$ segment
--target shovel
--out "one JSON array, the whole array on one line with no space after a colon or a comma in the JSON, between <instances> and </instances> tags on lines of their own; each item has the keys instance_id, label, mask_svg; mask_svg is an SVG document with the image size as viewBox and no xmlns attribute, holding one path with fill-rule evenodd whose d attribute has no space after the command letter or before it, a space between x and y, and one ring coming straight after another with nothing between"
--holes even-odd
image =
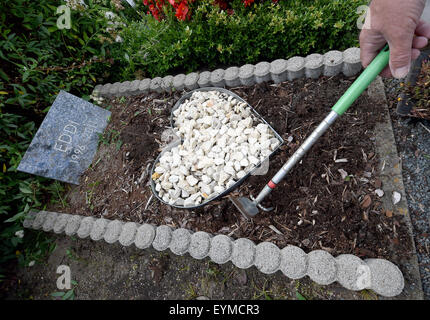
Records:
<instances>
[{"instance_id":1,"label":"shovel","mask_svg":"<svg viewBox=\"0 0 430 320\"><path fill-rule=\"evenodd\" d=\"M238 210L247 218L252 218L259 212L259 208L265 211L270 211L274 208L265 208L260 204L265 197L275 188L292 168L306 153L329 127L334 123L336 119L344 113L385 67L388 63L389 59L389 48L387 44L365 70L361 74L348 89L332 108L331 111L313 132L268 183L261 191L256 198L250 197L251 199L244 197L237 198L232 196L229 197Z\"/></svg>"}]
</instances>

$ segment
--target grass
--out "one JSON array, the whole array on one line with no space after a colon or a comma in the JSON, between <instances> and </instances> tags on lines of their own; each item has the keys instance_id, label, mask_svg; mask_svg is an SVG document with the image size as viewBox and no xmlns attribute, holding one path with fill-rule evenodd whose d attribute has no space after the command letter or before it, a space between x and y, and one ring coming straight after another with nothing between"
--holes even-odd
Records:
<instances>
[{"instance_id":1,"label":"grass","mask_svg":"<svg viewBox=\"0 0 430 320\"><path fill-rule=\"evenodd\" d=\"M198 294L196 288L194 286L190 281L185 288L185 299L188 300L192 300L198 297Z\"/></svg>"},{"instance_id":2,"label":"grass","mask_svg":"<svg viewBox=\"0 0 430 320\"><path fill-rule=\"evenodd\" d=\"M421 71L419 75L416 83L414 86L406 85L406 90L410 95L414 103L411 111L411 115L416 117L430 120L430 60L422 63Z\"/></svg>"}]
</instances>

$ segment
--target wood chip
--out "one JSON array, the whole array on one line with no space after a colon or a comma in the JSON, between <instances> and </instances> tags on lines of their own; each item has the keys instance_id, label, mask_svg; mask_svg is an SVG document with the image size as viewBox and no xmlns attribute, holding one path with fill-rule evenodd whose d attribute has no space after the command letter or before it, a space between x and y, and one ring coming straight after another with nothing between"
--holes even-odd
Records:
<instances>
[{"instance_id":1,"label":"wood chip","mask_svg":"<svg viewBox=\"0 0 430 320\"><path fill-rule=\"evenodd\" d=\"M370 196L368 195L366 195L363 199L360 205L361 205L361 208L365 209L369 207L372 201Z\"/></svg>"},{"instance_id":2,"label":"wood chip","mask_svg":"<svg viewBox=\"0 0 430 320\"><path fill-rule=\"evenodd\" d=\"M276 226L270 225L269 224L269 228L275 232L276 233L280 235L282 235L284 234L275 227Z\"/></svg>"},{"instance_id":3,"label":"wood chip","mask_svg":"<svg viewBox=\"0 0 430 320\"><path fill-rule=\"evenodd\" d=\"M379 188L377 189L381 188L382 184L382 183L380 179L376 179L374 184L375 188Z\"/></svg>"},{"instance_id":4,"label":"wood chip","mask_svg":"<svg viewBox=\"0 0 430 320\"><path fill-rule=\"evenodd\" d=\"M340 174L342 178L343 181L348 175L348 174L345 170L341 169L338 169L338 171Z\"/></svg>"},{"instance_id":5,"label":"wood chip","mask_svg":"<svg viewBox=\"0 0 430 320\"><path fill-rule=\"evenodd\" d=\"M346 163L349 161L347 159L343 158L341 159L339 159L335 160L335 163Z\"/></svg>"}]
</instances>

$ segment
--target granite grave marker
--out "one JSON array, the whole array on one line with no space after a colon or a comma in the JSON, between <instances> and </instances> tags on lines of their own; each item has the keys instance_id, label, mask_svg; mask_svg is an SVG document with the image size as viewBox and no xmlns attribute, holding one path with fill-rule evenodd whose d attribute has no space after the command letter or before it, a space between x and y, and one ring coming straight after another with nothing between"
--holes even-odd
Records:
<instances>
[{"instance_id":1,"label":"granite grave marker","mask_svg":"<svg viewBox=\"0 0 430 320\"><path fill-rule=\"evenodd\" d=\"M96 152L99 139L99 134L103 132L106 126L111 113L110 111L103 109L64 91L60 91L32 141L18 167L17 170L74 184L79 184L79 177L90 165Z\"/></svg>"}]
</instances>

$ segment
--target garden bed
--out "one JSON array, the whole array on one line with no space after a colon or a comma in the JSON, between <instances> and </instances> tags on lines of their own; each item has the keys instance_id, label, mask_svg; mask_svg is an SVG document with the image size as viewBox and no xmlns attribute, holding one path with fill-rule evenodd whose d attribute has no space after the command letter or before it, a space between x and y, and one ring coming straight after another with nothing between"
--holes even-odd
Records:
<instances>
[{"instance_id":1,"label":"garden bed","mask_svg":"<svg viewBox=\"0 0 430 320\"><path fill-rule=\"evenodd\" d=\"M430 49L422 53L418 59L414 61L410 72L405 80L405 83L401 83L402 91L398 99L397 109L397 113L402 116L408 116L413 118L430 120L430 91L429 87L430 79Z\"/></svg>"},{"instance_id":2,"label":"garden bed","mask_svg":"<svg viewBox=\"0 0 430 320\"><path fill-rule=\"evenodd\" d=\"M375 190L381 188L381 182L378 178L378 161L374 143L373 129L382 111L382 105L372 100L364 93L343 117L338 120L302 160L264 201L263 205L276 207L273 212L260 212L253 220L246 220L226 197L195 210L177 209L159 202L152 194L149 184L151 166L163 147L169 142L163 132L170 127L169 117L172 106L182 95L177 92L172 94L154 94L108 100L104 104L112 113L112 118L100 142L100 146L92 165L81 178L80 185L72 189L68 196L66 207L49 208L56 211L159 225L166 224L176 228L181 227L196 231L204 231L214 234L225 234L235 238L248 238L255 242L270 241L281 247L291 244L298 246L307 251L323 248L335 256L342 253L351 253L361 257L374 257L409 256L410 239L401 217L385 211ZM247 101L284 139L285 143L275 155L271 157L269 170L266 175L250 176L233 194L247 195L251 194L255 196L327 114L331 107L355 79L342 76L322 77L318 80L304 79L272 85L266 83L230 89Z\"/></svg>"}]
</instances>

